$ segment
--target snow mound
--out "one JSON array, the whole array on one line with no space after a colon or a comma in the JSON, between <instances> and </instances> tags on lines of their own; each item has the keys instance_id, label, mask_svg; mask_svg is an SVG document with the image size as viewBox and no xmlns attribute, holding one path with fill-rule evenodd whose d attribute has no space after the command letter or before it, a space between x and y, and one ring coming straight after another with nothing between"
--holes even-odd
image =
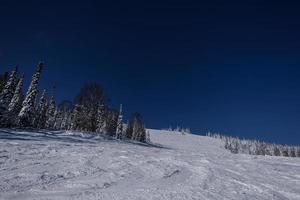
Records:
<instances>
[{"instance_id":1,"label":"snow mound","mask_svg":"<svg viewBox=\"0 0 300 200\"><path fill-rule=\"evenodd\" d=\"M120 141L95 135L91 133L33 131L0 129L0 199L37 199L41 200L50 199L120 199L124 200L145 199L149 200L168 199L172 200L197 199L257 199L261 200L278 199L300 200L300 158L294 158L241 155L232 154L223 148L223 144L217 139L189 134L183 135L181 133L149 129L153 145L145 145L138 143Z\"/></svg>"}]
</instances>

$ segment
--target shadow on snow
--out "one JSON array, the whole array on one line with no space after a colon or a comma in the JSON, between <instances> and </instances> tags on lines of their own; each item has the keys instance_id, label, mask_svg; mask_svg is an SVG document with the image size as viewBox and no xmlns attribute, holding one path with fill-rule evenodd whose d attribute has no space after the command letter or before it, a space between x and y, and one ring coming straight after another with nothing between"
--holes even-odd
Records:
<instances>
[{"instance_id":1,"label":"shadow on snow","mask_svg":"<svg viewBox=\"0 0 300 200\"><path fill-rule=\"evenodd\" d=\"M128 140L117 140L109 136L102 135L94 133L88 132L65 131L52 131L48 130L26 129L0 129L0 140L12 140L35 141L46 141L46 140L63 142L78 143L93 143L93 144L106 141L114 142L127 143L147 147L162 148L166 148L159 144L149 143L141 143L136 141Z\"/></svg>"}]
</instances>

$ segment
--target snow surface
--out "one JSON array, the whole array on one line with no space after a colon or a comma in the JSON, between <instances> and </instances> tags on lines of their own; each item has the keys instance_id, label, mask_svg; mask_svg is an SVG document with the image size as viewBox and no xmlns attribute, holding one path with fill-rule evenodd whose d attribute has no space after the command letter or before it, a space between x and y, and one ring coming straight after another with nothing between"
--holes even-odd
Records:
<instances>
[{"instance_id":1,"label":"snow surface","mask_svg":"<svg viewBox=\"0 0 300 200\"><path fill-rule=\"evenodd\" d=\"M17 131L6 129L0 129L0 199L37 199L41 200L50 199L101 199L114 200L119 199L126 200L145 199L149 200L160 199L176 200L193 199L197 200L204 199L237 199L282 200L287 199L300 200L300 158L293 158L243 155L232 154L223 148L220 140L191 134L183 135L181 133L156 130L150 130L151 139L155 145L145 145L137 143L124 142L87 134L64 132L51 132Z\"/></svg>"}]
</instances>

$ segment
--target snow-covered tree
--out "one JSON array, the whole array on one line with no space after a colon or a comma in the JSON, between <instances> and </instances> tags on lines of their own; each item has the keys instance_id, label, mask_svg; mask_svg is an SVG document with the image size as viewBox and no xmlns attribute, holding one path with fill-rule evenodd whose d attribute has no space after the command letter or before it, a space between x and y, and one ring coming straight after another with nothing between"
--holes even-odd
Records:
<instances>
[{"instance_id":1,"label":"snow-covered tree","mask_svg":"<svg viewBox=\"0 0 300 200\"><path fill-rule=\"evenodd\" d=\"M128 125L126 132L126 135L128 139L130 139L142 142L146 142L146 131L144 125L142 121L141 116L139 113L136 112L132 114L132 118Z\"/></svg>"},{"instance_id":2,"label":"snow-covered tree","mask_svg":"<svg viewBox=\"0 0 300 200\"><path fill-rule=\"evenodd\" d=\"M122 103L120 106L120 109L118 117L116 132L116 136L114 136L118 139L122 139L123 125L123 120L122 107Z\"/></svg>"},{"instance_id":3,"label":"snow-covered tree","mask_svg":"<svg viewBox=\"0 0 300 200\"><path fill-rule=\"evenodd\" d=\"M148 130L146 133L146 143L150 143L151 141L150 134Z\"/></svg>"},{"instance_id":4,"label":"snow-covered tree","mask_svg":"<svg viewBox=\"0 0 300 200\"><path fill-rule=\"evenodd\" d=\"M105 97L104 90L101 86L96 83L90 83L92 84L87 84L82 87L78 95L77 95L75 99L75 103L81 105L82 107L82 111L84 115L82 118L82 122L80 126L81 131L82 130L94 132L97 130L98 121L97 123L98 114L98 110L100 105L104 104L105 100Z\"/></svg>"},{"instance_id":5,"label":"snow-covered tree","mask_svg":"<svg viewBox=\"0 0 300 200\"><path fill-rule=\"evenodd\" d=\"M34 127L41 129L41 128L45 128L47 118L48 102L47 98L46 97L46 90L43 90L43 92L40 99L39 104L37 108L37 109L34 121Z\"/></svg>"},{"instance_id":6,"label":"snow-covered tree","mask_svg":"<svg viewBox=\"0 0 300 200\"><path fill-rule=\"evenodd\" d=\"M53 87L52 95L50 100L48 109L47 114L46 128L51 129L55 128L54 127L55 122L56 118L56 109L55 96L54 98L55 94L55 87Z\"/></svg>"},{"instance_id":7,"label":"snow-covered tree","mask_svg":"<svg viewBox=\"0 0 300 200\"><path fill-rule=\"evenodd\" d=\"M281 156L280 149L275 145L273 145L273 155L276 156Z\"/></svg>"},{"instance_id":8,"label":"snow-covered tree","mask_svg":"<svg viewBox=\"0 0 300 200\"><path fill-rule=\"evenodd\" d=\"M43 63L41 62L39 62L36 67L35 72L33 75L32 80L26 95L25 99L22 104L22 108L18 116L18 120L19 126L24 127L28 127L32 126L35 110L35 105L36 97L38 93L38 85L42 69L43 65Z\"/></svg>"},{"instance_id":9,"label":"snow-covered tree","mask_svg":"<svg viewBox=\"0 0 300 200\"><path fill-rule=\"evenodd\" d=\"M58 106L58 114L55 125L56 129L67 130L70 128L71 117L71 113L73 109L73 103L67 100L63 100ZM60 128L58 128L59 122L60 124Z\"/></svg>"},{"instance_id":10,"label":"snow-covered tree","mask_svg":"<svg viewBox=\"0 0 300 200\"><path fill-rule=\"evenodd\" d=\"M126 130L125 135L127 139L132 139L133 137L133 121L131 121L126 124L128 124Z\"/></svg>"},{"instance_id":11,"label":"snow-covered tree","mask_svg":"<svg viewBox=\"0 0 300 200\"><path fill-rule=\"evenodd\" d=\"M296 156L299 157L300 157L300 146L296 147Z\"/></svg>"},{"instance_id":12,"label":"snow-covered tree","mask_svg":"<svg viewBox=\"0 0 300 200\"><path fill-rule=\"evenodd\" d=\"M8 107L14 95L14 93L16 85L17 75L18 67L16 67L11 73L8 80L5 85L3 90L2 91L0 95L0 115L1 115L8 110Z\"/></svg>"},{"instance_id":13,"label":"snow-covered tree","mask_svg":"<svg viewBox=\"0 0 300 200\"><path fill-rule=\"evenodd\" d=\"M104 133L105 135L105 126L106 128L105 121L105 106L104 104L100 104L99 108L98 106L97 119L97 127L96 132L100 133Z\"/></svg>"},{"instance_id":14,"label":"snow-covered tree","mask_svg":"<svg viewBox=\"0 0 300 200\"><path fill-rule=\"evenodd\" d=\"M70 129L73 130L80 130L80 126L82 121L82 116L83 118L82 112L83 106L79 104L76 104L72 113L71 122Z\"/></svg>"},{"instance_id":15,"label":"snow-covered tree","mask_svg":"<svg viewBox=\"0 0 300 200\"><path fill-rule=\"evenodd\" d=\"M106 108L105 111L105 131L104 131L106 135L114 137L116 132L117 127L118 115L118 111L114 109L110 108Z\"/></svg>"},{"instance_id":16,"label":"snow-covered tree","mask_svg":"<svg viewBox=\"0 0 300 200\"><path fill-rule=\"evenodd\" d=\"M22 89L24 77L23 75L19 80L10 103L9 103L7 112L6 112L4 116L6 123L7 126L11 126L16 125L17 121L18 120L16 120L21 108L23 99L24 97L22 91Z\"/></svg>"},{"instance_id":17,"label":"snow-covered tree","mask_svg":"<svg viewBox=\"0 0 300 200\"><path fill-rule=\"evenodd\" d=\"M1 94L7 82L9 75L9 73L7 72L3 73L5 74L0 74L0 94Z\"/></svg>"},{"instance_id":18,"label":"snow-covered tree","mask_svg":"<svg viewBox=\"0 0 300 200\"><path fill-rule=\"evenodd\" d=\"M63 114L62 121L60 127L61 130L68 130L70 129L71 121L71 113L68 111L64 111Z\"/></svg>"}]
</instances>

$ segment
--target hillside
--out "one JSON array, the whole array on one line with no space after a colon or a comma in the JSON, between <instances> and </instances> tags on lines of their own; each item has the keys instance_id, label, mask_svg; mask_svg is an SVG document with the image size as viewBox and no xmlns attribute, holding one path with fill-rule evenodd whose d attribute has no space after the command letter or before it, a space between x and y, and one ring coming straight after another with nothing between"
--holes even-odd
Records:
<instances>
[{"instance_id":1,"label":"hillside","mask_svg":"<svg viewBox=\"0 0 300 200\"><path fill-rule=\"evenodd\" d=\"M219 140L207 137L188 134L184 135L174 132L155 130L150 130L151 139L154 145L148 145L112 140L108 138L86 134L67 132L53 132L15 131L7 129L0 129L0 199L105 199L109 200L160 199L180 200L187 199L238 199L281 200L285 199L296 200L300 199L300 158L293 158L243 155L232 154L223 148L223 144Z\"/></svg>"}]
</instances>

